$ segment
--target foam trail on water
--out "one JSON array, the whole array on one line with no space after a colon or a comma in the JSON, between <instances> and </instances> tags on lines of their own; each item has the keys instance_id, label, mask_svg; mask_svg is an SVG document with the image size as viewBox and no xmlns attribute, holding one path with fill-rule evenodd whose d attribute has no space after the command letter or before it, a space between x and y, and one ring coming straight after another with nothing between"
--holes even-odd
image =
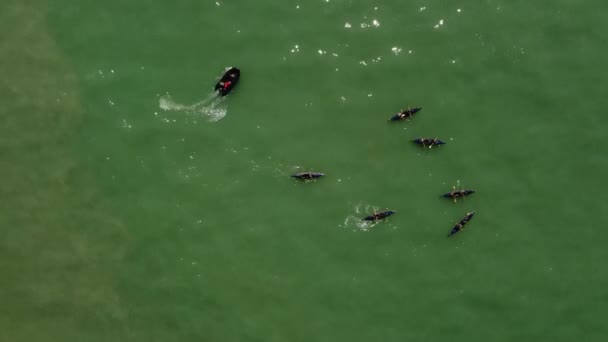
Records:
<instances>
[{"instance_id":1,"label":"foam trail on water","mask_svg":"<svg viewBox=\"0 0 608 342\"><path fill-rule=\"evenodd\" d=\"M355 230L368 231L380 222L366 221L362 220L363 217L368 215L369 212L375 212L379 209L370 205L366 205L362 203L358 203L351 208L351 213L345 218L342 226L351 229ZM364 209L360 208L365 205Z\"/></svg>"},{"instance_id":2,"label":"foam trail on water","mask_svg":"<svg viewBox=\"0 0 608 342\"><path fill-rule=\"evenodd\" d=\"M218 98L214 92L208 95L205 99L191 105L186 105L175 102L169 94L165 94L159 98L159 108L165 111L176 111L206 119L210 122L217 122L226 116L227 112L226 108L219 107L224 98L219 97Z\"/></svg>"},{"instance_id":3,"label":"foam trail on water","mask_svg":"<svg viewBox=\"0 0 608 342\"><path fill-rule=\"evenodd\" d=\"M346 217L343 223L343 226L354 230L368 231L378 223L376 223L362 220L361 217L357 216L351 214Z\"/></svg>"}]
</instances>

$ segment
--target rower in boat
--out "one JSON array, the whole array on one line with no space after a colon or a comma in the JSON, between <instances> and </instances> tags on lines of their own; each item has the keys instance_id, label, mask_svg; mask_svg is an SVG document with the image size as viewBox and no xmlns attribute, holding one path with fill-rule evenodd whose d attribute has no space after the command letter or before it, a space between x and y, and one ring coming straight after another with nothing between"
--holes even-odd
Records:
<instances>
[{"instance_id":1,"label":"rower in boat","mask_svg":"<svg viewBox=\"0 0 608 342\"><path fill-rule=\"evenodd\" d=\"M449 237L457 233L463 229L464 229L464 227L471 219L475 214L475 210L471 212L467 213L465 217L458 223L456 224L448 235L448 237Z\"/></svg>"},{"instance_id":2,"label":"rower in boat","mask_svg":"<svg viewBox=\"0 0 608 342\"><path fill-rule=\"evenodd\" d=\"M475 193L475 190L465 189L456 190L455 186L454 186L452 191L444 194L441 196L445 198L450 198L454 200L455 204L457 200L458 199L463 198L471 194Z\"/></svg>"},{"instance_id":3,"label":"rower in boat","mask_svg":"<svg viewBox=\"0 0 608 342\"><path fill-rule=\"evenodd\" d=\"M445 144L445 142L440 140L436 138L419 138L411 141L421 146L431 148L435 146L439 146Z\"/></svg>"},{"instance_id":4,"label":"rower in boat","mask_svg":"<svg viewBox=\"0 0 608 342\"><path fill-rule=\"evenodd\" d=\"M393 116L391 118L389 121L399 121L410 118L411 117L423 108L419 107L415 107L413 108L409 108L406 110L402 110Z\"/></svg>"},{"instance_id":5,"label":"rower in boat","mask_svg":"<svg viewBox=\"0 0 608 342\"><path fill-rule=\"evenodd\" d=\"M362 219L362 220L367 221L373 221L373 222L381 220L386 218L396 213L397 212L393 211L388 210L390 211L385 211L369 215Z\"/></svg>"},{"instance_id":6,"label":"rower in boat","mask_svg":"<svg viewBox=\"0 0 608 342\"><path fill-rule=\"evenodd\" d=\"M299 173L291 175L291 177L296 178L294 179L302 180L306 181L316 179L325 176L325 174L318 172L303 172Z\"/></svg>"}]
</instances>

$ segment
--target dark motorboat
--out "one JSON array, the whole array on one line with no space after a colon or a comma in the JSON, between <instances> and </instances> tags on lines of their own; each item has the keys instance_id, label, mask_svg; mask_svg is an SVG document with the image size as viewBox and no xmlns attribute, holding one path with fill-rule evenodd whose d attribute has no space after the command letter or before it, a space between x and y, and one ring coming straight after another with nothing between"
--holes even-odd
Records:
<instances>
[{"instance_id":1,"label":"dark motorboat","mask_svg":"<svg viewBox=\"0 0 608 342\"><path fill-rule=\"evenodd\" d=\"M325 176L325 174L317 172L303 172L292 175L290 176L299 180L311 180Z\"/></svg>"},{"instance_id":2,"label":"dark motorboat","mask_svg":"<svg viewBox=\"0 0 608 342\"><path fill-rule=\"evenodd\" d=\"M411 141L413 142L424 147L432 148L434 146L439 146L445 144L445 142L435 138L436 139L430 138L419 138Z\"/></svg>"},{"instance_id":3,"label":"dark motorboat","mask_svg":"<svg viewBox=\"0 0 608 342\"><path fill-rule=\"evenodd\" d=\"M464 229L464 227L471 219L475 214L475 211L474 211L467 213L467 215L457 224L456 224L448 235L448 237L453 235L460 231L460 230Z\"/></svg>"},{"instance_id":4,"label":"dark motorboat","mask_svg":"<svg viewBox=\"0 0 608 342\"><path fill-rule=\"evenodd\" d=\"M423 108L419 107L416 107L414 108L409 108L406 110L402 110L398 113L393 116L389 121L400 121L411 117Z\"/></svg>"},{"instance_id":5,"label":"dark motorboat","mask_svg":"<svg viewBox=\"0 0 608 342\"><path fill-rule=\"evenodd\" d=\"M464 189L458 190L454 188L451 192L443 194L442 197L446 198L450 198L454 200L455 203L457 199L462 198L471 194L475 193L475 190Z\"/></svg>"},{"instance_id":6,"label":"dark motorboat","mask_svg":"<svg viewBox=\"0 0 608 342\"><path fill-rule=\"evenodd\" d=\"M389 211L391 210L377 213L367 216L361 220L368 221L378 221L386 218L396 213L395 211Z\"/></svg>"},{"instance_id":7,"label":"dark motorboat","mask_svg":"<svg viewBox=\"0 0 608 342\"><path fill-rule=\"evenodd\" d=\"M225 73L217 84L216 84L214 89L218 92L220 96L225 96L231 92L238 82L240 78L240 70L234 67L230 67Z\"/></svg>"}]
</instances>

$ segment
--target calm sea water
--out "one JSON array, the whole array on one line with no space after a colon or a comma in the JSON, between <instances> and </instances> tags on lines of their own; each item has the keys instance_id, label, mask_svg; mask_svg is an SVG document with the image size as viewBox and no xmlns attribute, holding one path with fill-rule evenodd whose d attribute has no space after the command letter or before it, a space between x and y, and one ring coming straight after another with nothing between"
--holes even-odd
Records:
<instances>
[{"instance_id":1,"label":"calm sea water","mask_svg":"<svg viewBox=\"0 0 608 342\"><path fill-rule=\"evenodd\" d=\"M608 13L605 2L593 0L539 2L518 0L398 1L147 1L5 0L0 6L0 341L330 341L604 341L608 334L605 322L608 306L607 199L604 176L608 168L605 107ZM218 101L211 88L227 66L241 67L243 78L232 95ZM383 208L399 212L386 222L363 226L359 218ZM456 204L438 197L455 186L474 189L478 192ZM389 124L387 118L406 106L424 107L412 121ZM432 151L418 148L408 140L424 136L441 138L448 144ZM288 175L307 170L325 172L326 178L306 184L294 182ZM464 231L449 239L445 236L459 219L474 209L477 213Z\"/></svg>"}]
</instances>

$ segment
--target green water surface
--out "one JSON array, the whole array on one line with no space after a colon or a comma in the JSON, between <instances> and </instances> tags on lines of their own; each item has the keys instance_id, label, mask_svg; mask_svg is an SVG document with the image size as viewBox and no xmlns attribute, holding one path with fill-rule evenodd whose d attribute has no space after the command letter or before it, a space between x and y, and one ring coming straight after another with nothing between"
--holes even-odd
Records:
<instances>
[{"instance_id":1,"label":"green water surface","mask_svg":"<svg viewBox=\"0 0 608 342\"><path fill-rule=\"evenodd\" d=\"M498 341L604 341L608 336L608 274L607 195L606 86L608 67L608 4L600 0L508 1L491 0L281 1L149 1L3 0L0 11L0 341ZM216 80L227 66L238 66L243 73L234 93L219 101L210 94ZM476 189L477 193L455 204L438 196L456 185ZM424 107L412 121L389 124L386 119L407 105ZM359 219L377 209L398 211L385 223L364 226ZM293 182L289 174L307 170L325 172L327 177L307 184ZM447 145L424 151L408 141L423 136L441 138ZM472 209L478 212L462 233L446 238L452 226Z\"/></svg>"}]
</instances>

